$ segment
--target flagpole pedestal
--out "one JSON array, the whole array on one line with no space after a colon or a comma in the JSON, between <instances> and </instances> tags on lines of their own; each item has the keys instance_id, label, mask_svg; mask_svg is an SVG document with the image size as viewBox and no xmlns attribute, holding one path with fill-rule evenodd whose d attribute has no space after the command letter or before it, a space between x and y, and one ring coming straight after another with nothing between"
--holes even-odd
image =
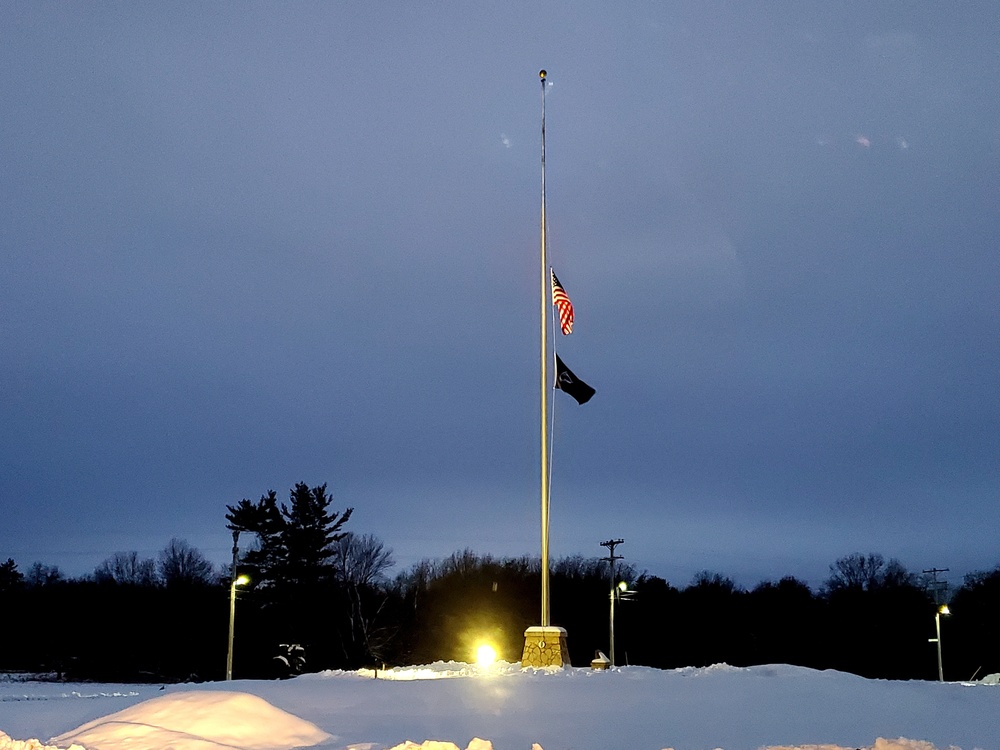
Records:
<instances>
[{"instance_id":1,"label":"flagpole pedestal","mask_svg":"<svg viewBox=\"0 0 1000 750\"><path fill-rule=\"evenodd\" d=\"M562 627L539 626L526 628L525 634L525 643L522 655L521 664L522 668L566 667L571 666L567 642L567 631Z\"/></svg>"}]
</instances>

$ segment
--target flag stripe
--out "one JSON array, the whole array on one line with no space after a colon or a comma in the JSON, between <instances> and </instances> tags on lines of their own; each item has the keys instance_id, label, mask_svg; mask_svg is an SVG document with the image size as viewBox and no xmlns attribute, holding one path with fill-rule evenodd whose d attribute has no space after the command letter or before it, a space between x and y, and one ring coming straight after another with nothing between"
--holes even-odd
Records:
<instances>
[{"instance_id":1,"label":"flag stripe","mask_svg":"<svg viewBox=\"0 0 1000 750\"><path fill-rule=\"evenodd\" d=\"M552 299L553 305L557 308L559 315L561 331L565 335L572 333L572 328L574 320L574 311L573 306L567 294L554 273L550 268L551 279Z\"/></svg>"}]
</instances>

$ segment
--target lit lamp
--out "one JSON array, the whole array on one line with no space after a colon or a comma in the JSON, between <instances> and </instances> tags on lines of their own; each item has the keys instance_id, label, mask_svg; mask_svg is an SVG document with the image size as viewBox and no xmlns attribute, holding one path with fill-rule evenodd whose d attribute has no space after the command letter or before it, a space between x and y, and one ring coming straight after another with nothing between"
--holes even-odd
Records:
<instances>
[{"instance_id":1,"label":"lit lamp","mask_svg":"<svg viewBox=\"0 0 1000 750\"><path fill-rule=\"evenodd\" d=\"M226 681L232 680L232 670L234 639L235 606L236 594L236 587L239 585L244 585L250 582L249 576L241 575L232 580L230 592L230 606L229 623L228 646L226 670Z\"/></svg>"},{"instance_id":2,"label":"lit lamp","mask_svg":"<svg viewBox=\"0 0 1000 750\"><path fill-rule=\"evenodd\" d=\"M941 615L949 615L950 611L947 605L940 605L935 612L935 616L936 638L929 639L929 642L936 643L937 649L938 675L940 681L944 682L943 673L942 651L941 640L941 632L940 621Z\"/></svg>"}]
</instances>

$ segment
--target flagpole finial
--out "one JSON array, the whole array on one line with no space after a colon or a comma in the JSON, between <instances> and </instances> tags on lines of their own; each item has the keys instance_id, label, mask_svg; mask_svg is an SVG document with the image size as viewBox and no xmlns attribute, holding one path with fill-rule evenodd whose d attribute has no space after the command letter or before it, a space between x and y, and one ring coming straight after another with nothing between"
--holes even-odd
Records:
<instances>
[{"instance_id":1,"label":"flagpole finial","mask_svg":"<svg viewBox=\"0 0 1000 750\"><path fill-rule=\"evenodd\" d=\"M544 80L546 78L547 74L546 70L542 69L544 70L540 70L539 75L540 79Z\"/></svg>"}]
</instances>

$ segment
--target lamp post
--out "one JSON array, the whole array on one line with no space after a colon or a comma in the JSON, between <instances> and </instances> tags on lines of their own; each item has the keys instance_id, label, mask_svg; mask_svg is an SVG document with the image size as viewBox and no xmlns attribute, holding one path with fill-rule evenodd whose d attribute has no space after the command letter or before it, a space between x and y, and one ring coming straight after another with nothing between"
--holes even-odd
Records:
<instances>
[{"instance_id":1,"label":"lamp post","mask_svg":"<svg viewBox=\"0 0 1000 750\"><path fill-rule=\"evenodd\" d=\"M609 575L611 586L611 601L609 633L609 645L611 666L615 666L614 625L614 606L617 590L617 586L615 580L615 561L624 557L615 555L615 547L625 542L623 539L613 539L607 541L601 542L600 546L608 547L609 553L608 557L603 559L609 562Z\"/></svg>"},{"instance_id":2,"label":"lamp post","mask_svg":"<svg viewBox=\"0 0 1000 750\"><path fill-rule=\"evenodd\" d=\"M611 666L615 666L615 638L614 631L615 603L619 596L620 592L625 592L627 588L627 583L623 581L612 587L610 594L610 626L609 630L610 640L610 658Z\"/></svg>"},{"instance_id":3,"label":"lamp post","mask_svg":"<svg viewBox=\"0 0 1000 750\"><path fill-rule=\"evenodd\" d=\"M947 605L940 605L935 612L935 616L936 638L929 639L929 642L936 643L937 651L938 675L939 681L944 682L943 671L942 651L941 638L941 630L940 621L941 615L949 615L950 611Z\"/></svg>"},{"instance_id":4,"label":"lamp post","mask_svg":"<svg viewBox=\"0 0 1000 750\"><path fill-rule=\"evenodd\" d=\"M232 579L230 591L230 605L229 622L228 645L226 669L226 681L232 680L232 670L234 639L235 608L236 592L237 585L244 585L250 581L249 577L245 575L241 575Z\"/></svg>"}]
</instances>

